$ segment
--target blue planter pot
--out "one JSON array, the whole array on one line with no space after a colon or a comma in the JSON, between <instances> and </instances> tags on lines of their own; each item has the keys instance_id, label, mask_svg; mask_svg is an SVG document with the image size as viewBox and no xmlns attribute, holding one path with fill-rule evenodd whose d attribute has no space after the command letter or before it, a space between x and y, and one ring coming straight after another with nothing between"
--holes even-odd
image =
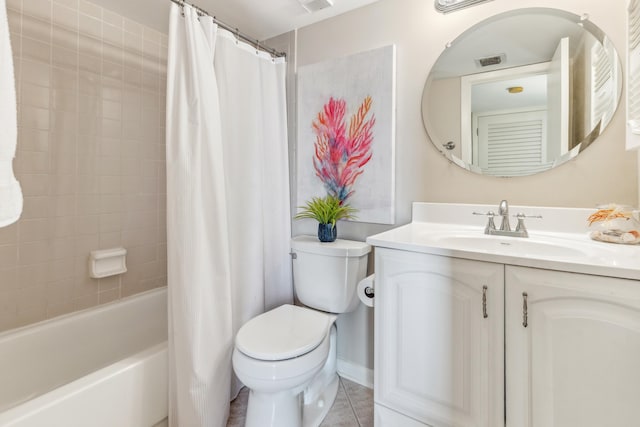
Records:
<instances>
[{"instance_id":1,"label":"blue planter pot","mask_svg":"<svg viewBox=\"0 0 640 427\"><path fill-rule=\"evenodd\" d=\"M318 237L321 242L332 242L336 240L337 234L337 225L328 224L324 224L318 223Z\"/></svg>"}]
</instances>

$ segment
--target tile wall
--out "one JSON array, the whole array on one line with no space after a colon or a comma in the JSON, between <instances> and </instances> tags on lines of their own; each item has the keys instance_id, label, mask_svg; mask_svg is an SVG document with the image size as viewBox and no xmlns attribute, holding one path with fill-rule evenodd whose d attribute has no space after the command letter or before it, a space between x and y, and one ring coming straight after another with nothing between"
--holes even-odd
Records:
<instances>
[{"instance_id":1,"label":"tile wall","mask_svg":"<svg viewBox=\"0 0 640 427\"><path fill-rule=\"evenodd\" d=\"M14 165L25 199L23 217L14 225L0 229L0 331L28 324L111 301L166 284L165 175L164 119L167 39L165 35L82 0L7 0L17 84L19 119L18 151ZM87 263L90 250L123 246L128 250L126 274L104 279L89 279Z\"/></svg>"}]
</instances>

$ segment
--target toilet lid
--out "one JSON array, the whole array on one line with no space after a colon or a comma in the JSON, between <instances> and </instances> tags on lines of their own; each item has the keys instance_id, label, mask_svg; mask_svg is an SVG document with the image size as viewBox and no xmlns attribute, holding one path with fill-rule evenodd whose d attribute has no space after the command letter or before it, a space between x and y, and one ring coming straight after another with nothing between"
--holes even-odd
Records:
<instances>
[{"instance_id":1,"label":"toilet lid","mask_svg":"<svg viewBox=\"0 0 640 427\"><path fill-rule=\"evenodd\" d=\"M317 347L325 337L333 319L330 315L305 308L286 304L254 318L241 327L236 337L236 348L249 357L262 360L285 360L305 354Z\"/></svg>"}]
</instances>

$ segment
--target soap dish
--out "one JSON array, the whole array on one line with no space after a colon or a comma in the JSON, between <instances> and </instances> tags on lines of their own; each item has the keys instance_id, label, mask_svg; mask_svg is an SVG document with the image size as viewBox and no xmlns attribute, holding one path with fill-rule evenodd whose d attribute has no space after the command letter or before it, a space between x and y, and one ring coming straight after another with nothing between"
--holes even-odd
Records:
<instances>
[{"instance_id":1,"label":"soap dish","mask_svg":"<svg viewBox=\"0 0 640 427\"><path fill-rule=\"evenodd\" d=\"M122 247L110 249L91 251L89 259L89 270L91 278L102 278L120 274L127 272L126 263L126 249Z\"/></svg>"}]
</instances>

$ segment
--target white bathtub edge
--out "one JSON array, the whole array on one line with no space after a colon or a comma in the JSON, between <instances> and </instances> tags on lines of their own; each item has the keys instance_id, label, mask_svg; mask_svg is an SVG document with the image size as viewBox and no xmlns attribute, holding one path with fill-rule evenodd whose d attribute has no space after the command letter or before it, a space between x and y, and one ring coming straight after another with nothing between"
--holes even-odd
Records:
<instances>
[{"instance_id":1,"label":"white bathtub edge","mask_svg":"<svg viewBox=\"0 0 640 427\"><path fill-rule=\"evenodd\" d=\"M116 401L128 408L144 407L146 413L135 413L119 414L123 419L117 421L118 427L138 427L142 425L153 425L166 417L168 412L167 392L168 382L168 365L167 342L163 342L85 376L5 411L0 414L0 427L35 427L46 425L46 420L51 418L50 412L54 411L62 416L71 417L64 427L113 427L114 418L110 408L119 406ZM101 393L86 393L91 388L99 389ZM101 416L100 411L109 412L109 417ZM134 397L121 392L127 389ZM77 402L67 405L72 398ZM89 399L92 402L81 402ZM70 408L75 412L69 413Z\"/></svg>"},{"instance_id":2,"label":"white bathtub edge","mask_svg":"<svg viewBox=\"0 0 640 427\"><path fill-rule=\"evenodd\" d=\"M167 293L168 290L166 286L163 286L135 294L116 300L61 315L30 324L7 330L0 332L0 341L26 334L33 333L44 328L51 327L55 325L69 321L75 321L80 317L89 315L94 316L99 313L111 309L114 305L135 303L141 298L153 298L154 294Z\"/></svg>"}]
</instances>

